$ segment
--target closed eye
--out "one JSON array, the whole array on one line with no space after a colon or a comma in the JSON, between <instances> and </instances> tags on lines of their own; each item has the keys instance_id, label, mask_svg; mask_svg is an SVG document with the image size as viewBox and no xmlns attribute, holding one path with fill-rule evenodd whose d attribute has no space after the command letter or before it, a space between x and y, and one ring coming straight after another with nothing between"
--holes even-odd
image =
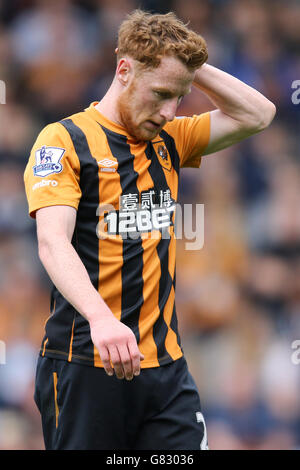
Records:
<instances>
[{"instance_id":1,"label":"closed eye","mask_svg":"<svg viewBox=\"0 0 300 470\"><path fill-rule=\"evenodd\" d=\"M154 89L154 93L159 99L164 100L171 99L175 96L172 93L163 91L155 90ZM180 95L178 98L178 105L179 105L184 97L184 95Z\"/></svg>"},{"instance_id":2,"label":"closed eye","mask_svg":"<svg viewBox=\"0 0 300 470\"><path fill-rule=\"evenodd\" d=\"M154 90L154 94L161 99L168 99L172 97L171 93L162 91Z\"/></svg>"}]
</instances>

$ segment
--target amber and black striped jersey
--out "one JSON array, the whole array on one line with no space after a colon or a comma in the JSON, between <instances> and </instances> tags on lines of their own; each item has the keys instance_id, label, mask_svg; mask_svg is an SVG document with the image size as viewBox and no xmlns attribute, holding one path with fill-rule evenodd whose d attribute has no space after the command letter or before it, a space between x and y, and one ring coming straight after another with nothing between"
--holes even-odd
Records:
<instances>
[{"instance_id":1,"label":"amber and black striped jersey","mask_svg":"<svg viewBox=\"0 0 300 470\"><path fill-rule=\"evenodd\" d=\"M117 318L134 331L140 351L146 356L140 367L155 367L166 364L182 356L175 306L175 266L174 205L177 199L179 171L181 167L199 167L203 150L208 144L210 129L210 113L197 116L177 118L167 124L156 138L147 142L135 142L126 130L106 118L96 110L93 102L86 110L45 127L39 135L33 147L24 177L30 215L34 217L37 210L46 206L68 205L78 210L72 243L87 270L92 283ZM89 324L60 293L54 285L51 296L50 316L46 323L45 334L41 348L41 355L102 367L101 359L91 340Z\"/></svg>"}]
</instances>

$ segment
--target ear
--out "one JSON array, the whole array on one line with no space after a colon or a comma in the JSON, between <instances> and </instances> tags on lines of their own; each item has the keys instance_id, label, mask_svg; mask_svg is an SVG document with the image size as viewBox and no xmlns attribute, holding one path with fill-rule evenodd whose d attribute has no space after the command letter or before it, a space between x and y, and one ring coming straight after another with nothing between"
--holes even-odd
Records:
<instances>
[{"instance_id":1,"label":"ear","mask_svg":"<svg viewBox=\"0 0 300 470\"><path fill-rule=\"evenodd\" d=\"M126 86L129 82L133 73L133 69L132 65L129 60L125 57L124 57L119 60L119 61L117 65L116 74L117 78L122 85Z\"/></svg>"}]
</instances>

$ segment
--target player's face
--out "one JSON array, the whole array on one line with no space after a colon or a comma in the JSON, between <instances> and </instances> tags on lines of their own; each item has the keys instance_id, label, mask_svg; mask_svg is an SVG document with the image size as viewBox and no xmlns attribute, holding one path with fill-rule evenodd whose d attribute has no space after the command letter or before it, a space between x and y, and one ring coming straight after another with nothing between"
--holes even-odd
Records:
<instances>
[{"instance_id":1,"label":"player's face","mask_svg":"<svg viewBox=\"0 0 300 470\"><path fill-rule=\"evenodd\" d=\"M127 128L128 132L138 140L151 140L157 136L167 122L173 120L175 116L177 108L183 96L190 92L191 87L194 76L194 72L189 71L183 63L174 57L163 57L160 64L156 69L146 70L133 75L125 90L120 96L118 102L118 110L122 125Z\"/></svg>"}]
</instances>

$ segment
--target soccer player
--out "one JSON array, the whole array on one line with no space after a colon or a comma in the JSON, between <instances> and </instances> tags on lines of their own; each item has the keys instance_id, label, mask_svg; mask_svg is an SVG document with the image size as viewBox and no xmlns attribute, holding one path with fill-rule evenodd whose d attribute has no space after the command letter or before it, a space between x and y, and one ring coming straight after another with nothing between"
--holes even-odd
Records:
<instances>
[{"instance_id":1,"label":"soccer player","mask_svg":"<svg viewBox=\"0 0 300 470\"><path fill-rule=\"evenodd\" d=\"M92 103L87 109L43 128L34 145L24 175L30 215L36 218L39 256L53 283L51 299L51 314L47 322L37 367L35 399L41 414L46 449L106 449L194 450L207 448L206 430L197 389L188 369L180 343L175 308L175 265L174 206L176 202L180 167L200 167L201 156L216 152L266 128L275 116L275 105L257 91L226 73L206 63L208 55L205 40L187 27L171 12L165 15L151 14L137 9L126 18L119 28L116 71L112 84L101 101ZM193 84L208 96L218 109L191 117L175 118L177 108L183 97L191 91Z\"/></svg>"}]
</instances>

